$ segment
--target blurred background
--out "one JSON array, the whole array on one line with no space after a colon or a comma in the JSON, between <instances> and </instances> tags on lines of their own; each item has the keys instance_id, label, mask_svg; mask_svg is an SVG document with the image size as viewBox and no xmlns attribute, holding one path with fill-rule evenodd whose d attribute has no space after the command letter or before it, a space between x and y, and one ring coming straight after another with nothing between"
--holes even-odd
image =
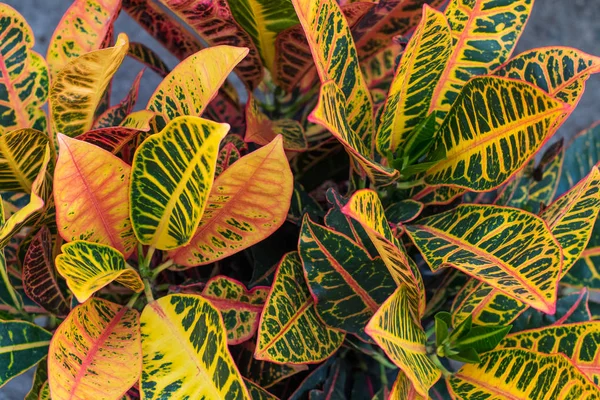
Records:
<instances>
[{"instance_id":1,"label":"blurred background","mask_svg":"<svg viewBox=\"0 0 600 400\"><path fill-rule=\"evenodd\" d=\"M522 35L514 54L536 47L557 45L574 47L591 54L600 56L600 0L536 0L531 17ZM5 0L4 2L11 6L23 15L33 29L36 41L34 50L45 56L50 38L61 17L71 4L73 0ZM588 79L585 93L577 108L561 128L558 135L568 138L591 125L595 121L600 120L600 73ZM115 25L115 33L123 32L127 33L131 41L144 43L154 49L171 69L177 64L177 60L167 52L126 14L122 13ZM125 96L142 65L127 57L116 76L113 86L112 103L118 102ZM30 388L32 372L15 379L0 390L0 400L21 400ZM151 70L146 70L142 79L138 101L138 108L145 105L161 78Z\"/></svg>"}]
</instances>

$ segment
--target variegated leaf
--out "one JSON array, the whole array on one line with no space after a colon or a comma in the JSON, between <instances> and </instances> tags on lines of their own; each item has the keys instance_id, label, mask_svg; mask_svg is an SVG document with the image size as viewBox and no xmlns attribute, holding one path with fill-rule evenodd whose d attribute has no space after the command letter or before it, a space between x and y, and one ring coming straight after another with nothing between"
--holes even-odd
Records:
<instances>
[{"instance_id":1,"label":"variegated leaf","mask_svg":"<svg viewBox=\"0 0 600 400\"><path fill-rule=\"evenodd\" d=\"M148 304L142 313L141 320L142 350L143 356L140 389L143 399L185 398L194 399L231 399L250 400L247 390L227 348L226 333L219 311L207 300L195 295L168 295Z\"/></svg>"},{"instance_id":2,"label":"variegated leaf","mask_svg":"<svg viewBox=\"0 0 600 400\"><path fill-rule=\"evenodd\" d=\"M279 264L273 285L264 308L259 326L257 347L255 353L256 359L280 363L290 363L295 364L319 362L328 358L338 349L344 338L344 334L325 325L319 318L317 314L314 300L311 295L304 279L301 260L297 253L287 253Z\"/></svg>"},{"instance_id":3,"label":"variegated leaf","mask_svg":"<svg viewBox=\"0 0 600 400\"><path fill-rule=\"evenodd\" d=\"M83 240L110 245L128 256L133 252L136 242L129 216L128 186L131 167L117 157L94 145L58 134L59 154L54 174L54 198L56 209L56 217L59 233L66 241Z\"/></svg>"},{"instance_id":4,"label":"variegated leaf","mask_svg":"<svg viewBox=\"0 0 600 400\"><path fill-rule=\"evenodd\" d=\"M164 78L171 72L169 68L156 52L142 43L132 42L129 46L128 52L128 56L138 61L148 67L159 75Z\"/></svg>"},{"instance_id":5,"label":"variegated leaf","mask_svg":"<svg viewBox=\"0 0 600 400\"><path fill-rule=\"evenodd\" d=\"M125 119L132 112L137 101L140 83L144 72L144 70L139 72L134 80L130 89L126 96L116 105L109 108L98 117L94 122L92 129L105 128L117 126L121 124ZM129 50L131 50L130 46Z\"/></svg>"},{"instance_id":6,"label":"variegated leaf","mask_svg":"<svg viewBox=\"0 0 600 400\"><path fill-rule=\"evenodd\" d=\"M558 282L562 265L562 250L544 221L534 215L517 209L483 205L461 205L455 209L419 220L417 224L404 226L407 232L433 271L443 267L452 267L460 270L543 312L554 313Z\"/></svg>"},{"instance_id":7,"label":"variegated leaf","mask_svg":"<svg viewBox=\"0 0 600 400\"><path fill-rule=\"evenodd\" d=\"M178 264L187 267L207 264L226 257L252 245L268 237L285 222L293 189L293 177L282 146L282 140L279 136L269 144L243 157L225 171L216 179L212 190L206 201L206 208L196 231L189 244L170 253L170 257Z\"/></svg>"},{"instance_id":8,"label":"variegated leaf","mask_svg":"<svg viewBox=\"0 0 600 400\"><path fill-rule=\"evenodd\" d=\"M136 151L131 171L130 204L130 212L133 229L140 242L164 250L178 248L189 243L197 228L205 208L213 182L220 140L227 134L229 126L191 116L176 117L162 131L147 138Z\"/></svg>"},{"instance_id":9,"label":"variegated leaf","mask_svg":"<svg viewBox=\"0 0 600 400\"><path fill-rule=\"evenodd\" d=\"M144 289L144 285L138 273L127 264L122 254L110 246L84 241L75 241L63 245L61 249L63 253L56 257L56 269L65 279L69 287L79 302L83 303L97 291L115 280L135 292L140 292Z\"/></svg>"},{"instance_id":10,"label":"variegated leaf","mask_svg":"<svg viewBox=\"0 0 600 400\"><path fill-rule=\"evenodd\" d=\"M266 390L258 385L249 380L244 378L243 380L245 385L252 400L278 400L278 398L270 393Z\"/></svg>"},{"instance_id":11,"label":"variegated leaf","mask_svg":"<svg viewBox=\"0 0 600 400\"><path fill-rule=\"evenodd\" d=\"M46 61L37 53L31 50L34 44L34 38L32 30L23 17L14 9L3 3L0 7L0 36L2 40L0 44L0 90L3 94L0 100L0 127L6 132L21 128L32 128L42 131L46 128L46 114L41 108L46 101L48 95L49 77Z\"/></svg>"},{"instance_id":12,"label":"variegated leaf","mask_svg":"<svg viewBox=\"0 0 600 400\"><path fill-rule=\"evenodd\" d=\"M14 191L31 193L32 185L37 176L43 161L44 156L48 142L48 137L43 133L33 129L27 128L0 133L0 187L3 192Z\"/></svg>"},{"instance_id":13,"label":"variegated leaf","mask_svg":"<svg viewBox=\"0 0 600 400\"><path fill-rule=\"evenodd\" d=\"M140 377L142 360L139 312L99 298L93 298L82 304L75 307L54 333L48 353L48 364L49 386L53 400L74 399L120 399Z\"/></svg>"},{"instance_id":14,"label":"variegated leaf","mask_svg":"<svg viewBox=\"0 0 600 400\"><path fill-rule=\"evenodd\" d=\"M389 395L388 400L425 400L425 397L416 392L415 388L404 372L400 371L392 388Z\"/></svg>"},{"instance_id":15,"label":"variegated leaf","mask_svg":"<svg viewBox=\"0 0 600 400\"><path fill-rule=\"evenodd\" d=\"M45 358L39 362L36 368L33 381L32 386L30 390L25 397L24 400L39 400L40 394L43 388L48 386L47 381L48 377L47 368L47 361Z\"/></svg>"},{"instance_id":16,"label":"variegated leaf","mask_svg":"<svg viewBox=\"0 0 600 400\"><path fill-rule=\"evenodd\" d=\"M587 129L581 132L571 139L566 151L564 165L557 192L558 196L562 195L583 178L590 172L594 165L600 162L600 121Z\"/></svg>"},{"instance_id":17,"label":"variegated leaf","mask_svg":"<svg viewBox=\"0 0 600 400\"><path fill-rule=\"evenodd\" d=\"M77 137L77 139L94 145L116 155L139 136L141 136L143 131L138 129L125 127L108 127L106 128L93 129Z\"/></svg>"}]
</instances>

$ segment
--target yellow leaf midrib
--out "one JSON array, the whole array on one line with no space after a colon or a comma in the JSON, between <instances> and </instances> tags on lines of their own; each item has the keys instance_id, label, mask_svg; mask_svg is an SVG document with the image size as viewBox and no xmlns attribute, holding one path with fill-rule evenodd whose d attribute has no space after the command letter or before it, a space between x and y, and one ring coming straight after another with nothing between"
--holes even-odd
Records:
<instances>
[{"instance_id":1,"label":"yellow leaf midrib","mask_svg":"<svg viewBox=\"0 0 600 400\"><path fill-rule=\"evenodd\" d=\"M50 345L50 341L40 341L38 342L34 342L26 343L15 345L0 347L0 354L2 354L14 352L27 350L42 347Z\"/></svg>"}]
</instances>

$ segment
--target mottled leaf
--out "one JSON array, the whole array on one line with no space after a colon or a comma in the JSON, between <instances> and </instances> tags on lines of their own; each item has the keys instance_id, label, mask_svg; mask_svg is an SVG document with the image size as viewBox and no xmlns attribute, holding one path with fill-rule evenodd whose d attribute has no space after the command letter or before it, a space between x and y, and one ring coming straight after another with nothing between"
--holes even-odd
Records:
<instances>
[{"instance_id":1,"label":"mottled leaf","mask_svg":"<svg viewBox=\"0 0 600 400\"><path fill-rule=\"evenodd\" d=\"M33 182L37 176L43 161L48 141L47 136L42 132L32 129L20 129L9 132L0 133L0 186L3 192L14 191L31 193L32 186Z\"/></svg>"}]
</instances>

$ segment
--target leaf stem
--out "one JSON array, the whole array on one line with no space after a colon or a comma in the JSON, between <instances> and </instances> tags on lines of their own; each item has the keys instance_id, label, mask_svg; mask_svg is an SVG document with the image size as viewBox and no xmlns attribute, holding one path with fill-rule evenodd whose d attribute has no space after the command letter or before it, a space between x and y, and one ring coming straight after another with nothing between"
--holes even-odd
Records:
<instances>
[{"instance_id":1,"label":"leaf stem","mask_svg":"<svg viewBox=\"0 0 600 400\"><path fill-rule=\"evenodd\" d=\"M145 278L143 279L144 287L144 292L148 302L149 303L154 301L154 298L152 292L152 288L150 283L147 278Z\"/></svg>"},{"instance_id":2,"label":"leaf stem","mask_svg":"<svg viewBox=\"0 0 600 400\"><path fill-rule=\"evenodd\" d=\"M134 294L126 305L127 308L133 308L133 307L140 296L141 295L141 291L140 293L136 293Z\"/></svg>"},{"instance_id":3,"label":"leaf stem","mask_svg":"<svg viewBox=\"0 0 600 400\"><path fill-rule=\"evenodd\" d=\"M172 259L171 258L154 269L150 278L152 281L156 279L160 273L172 266L174 263Z\"/></svg>"},{"instance_id":4,"label":"leaf stem","mask_svg":"<svg viewBox=\"0 0 600 400\"><path fill-rule=\"evenodd\" d=\"M399 189L409 189L414 187L419 186L424 184L424 178L420 178L422 179L414 180L415 181L397 182L396 184L396 188Z\"/></svg>"}]
</instances>

